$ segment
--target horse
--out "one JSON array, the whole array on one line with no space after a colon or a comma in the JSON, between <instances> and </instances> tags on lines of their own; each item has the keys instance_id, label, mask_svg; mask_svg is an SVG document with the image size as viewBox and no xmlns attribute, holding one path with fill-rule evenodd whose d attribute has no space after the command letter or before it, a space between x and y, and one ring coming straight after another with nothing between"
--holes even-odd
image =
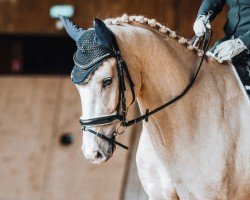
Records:
<instances>
[{"instance_id":1,"label":"horse","mask_svg":"<svg viewBox=\"0 0 250 200\"><path fill-rule=\"evenodd\" d=\"M231 63L221 63L206 57L196 81L187 93L177 101L168 107L150 116L148 120L143 121L143 127L136 158L138 174L145 191L151 200L167 199L194 200L246 200L250 198L250 101L236 72ZM183 91L193 77L201 58L203 52L193 45L185 38L178 35L167 27L153 19L149 19L143 16L124 16L105 20L105 25L101 28L95 25L94 29L98 41L102 40L103 34L109 31L114 35L134 85L134 93L142 114L157 107L172 99ZM110 57L102 62L86 79L83 83L75 84L80 95L82 107L82 120L115 115L119 101L119 90L117 66L117 59ZM94 163L99 164L106 161L112 157L114 150L113 143L91 133L87 130L83 130L82 150L85 157ZM101 133L110 139L119 122L115 120L110 123L98 125L92 127L95 133ZM64 26L71 37L76 41L83 30L64 18ZM126 112L129 112L130 104L134 102L128 79L125 79Z\"/></svg>"}]
</instances>

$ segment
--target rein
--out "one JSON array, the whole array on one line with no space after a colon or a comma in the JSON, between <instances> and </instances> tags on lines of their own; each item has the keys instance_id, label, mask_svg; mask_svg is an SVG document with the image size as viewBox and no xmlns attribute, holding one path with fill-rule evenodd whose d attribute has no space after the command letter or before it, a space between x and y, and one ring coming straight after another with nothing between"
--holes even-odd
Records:
<instances>
[{"instance_id":1,"label":"rein","mask_svg":"<svg viewBox=\"0 0 250 200\"><path fill-rule=\"evenodd\" d=\"M126 128L144 120L148 123L148 118L152 115L169 106L174 103L180 99L191 89L197 78L201 68L212 37L212 31L207 28L205 34L201 38L196 36L190 40L190 43L196 44L198 40L199 45L204 53L201 59L196 72L193 77L185 88L181 93L171 100L160 106L151 111L147 109L145 114L138 117L134 119L127 121L126 118L127 113L126 112L126 98L125 93L126 89L125 82L125 76L127 78L133 98L131 105L135 100L134 85L128 70L126 63L122 57L115 38L114 39L114 43L113 54L109 57L115 57L117 61L118 78L119 86L119 98L117 106L117 114L104 116L90 119L80 119L80 123L83 131L87 131L107 141L113 145L113 147L117 145L125 149L128 149L128 147L120 143L115 140L116 135L121 134L125 132L125 129L122 133L118 133L117 129L113 134L111 139L110 138L89 128L92 127L104 125L111 124L118 120L120 121L120 125ZM120 114L120 106L122 110Z\"/></svg>"},{"instance_id":2,"label":"rein","mask_svg":"<svg viewBox=\"0 0 250 200\"><path fill-rule=\"evenodd\" d=\"M198 68L194 76L191 80L190 82L182 92L173 99L149 112L149 110L147 109L145 114L139 117L129 121L125 123L125 126L130 126L135 124L143 120L148 121L148 117L152 115L169 106L177 101L181 98L188 92L195 82L202 66L208 48L212 37L212 32L208 30L207 31L202 39L202 48L204 52L204 53L198 66ZM196 36L190 40L193 40L197 41Z\"/></svg>"}]
</instances>

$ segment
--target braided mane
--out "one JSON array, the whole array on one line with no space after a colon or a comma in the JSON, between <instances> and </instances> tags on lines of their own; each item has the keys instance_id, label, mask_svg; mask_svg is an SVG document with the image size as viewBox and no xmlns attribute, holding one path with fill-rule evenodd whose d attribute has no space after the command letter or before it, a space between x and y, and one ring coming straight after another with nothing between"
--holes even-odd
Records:
<instances>
[{"instance_id":1,"label":"braided mane","mask_svg":"<svg viewBox=\"0 0 250 200\"><path fill-rule=\"evenodd\" d=\"M126 14L125 14L120 17L114 18L110 18L105 20L105 23L109 25L122 25L120 24L125 23L129 24L133 22L136 22L140 24L143 24L155 29L156 30L161 34L163 34L170 37L171 38L175 39L179 43L183 45L188 49L191 51L195 51L199 57L200 56L201 56L205 53L197 47L191 44L188 39L178 35L177 34L176 32L171 30L167 27L161 24L154 19L149 19L143 16L129 16Z\"/></svg>"}]
</instances>

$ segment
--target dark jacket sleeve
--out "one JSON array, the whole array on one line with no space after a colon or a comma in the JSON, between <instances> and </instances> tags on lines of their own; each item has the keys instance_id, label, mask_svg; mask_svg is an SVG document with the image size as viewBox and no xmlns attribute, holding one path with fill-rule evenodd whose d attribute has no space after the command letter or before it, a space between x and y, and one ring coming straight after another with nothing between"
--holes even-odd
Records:
<instances>
[{"instance_id":1,"label":"dark jacket sleeve","mask_svg":"<svg viewBox=\"0 0 250 200\"><path fill-rule=\"evenodd\" d=\"M238 37L241 39L248 49L249 51L250 49L250 29L247 33L242 36Z\"/></svg>"},{"instance_id":2,"label":"dark jacket sleeve","mask_svg":"<svg viewBox=\"0 0 250 200\"><path fill-rule=\"evenodd\" d=\"M203 0L203 3L202 3L200 8L198 12L198 16L201 15L207 15L207 13L211 10L213 11L213 15L210 17L210 21L211 21L221 12L226 1L227 0Z\"/></svg>"}]
</instances>

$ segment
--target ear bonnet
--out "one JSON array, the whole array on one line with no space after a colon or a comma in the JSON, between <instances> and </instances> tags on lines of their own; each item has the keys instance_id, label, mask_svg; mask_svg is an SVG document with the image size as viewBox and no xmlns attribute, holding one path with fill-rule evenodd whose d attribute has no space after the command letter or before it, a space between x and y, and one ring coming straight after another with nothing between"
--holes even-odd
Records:
<instances>
[{"instance_id":1,"label":"ear bonnet","mask_svg":"<svg viewBox=\"0 0 250 200\"><path fill-rule=\"evenodd\" d=\"M77 50L74 54L73 59L75 65L71 73L71 79L74 84L80 84L84 82L104 61L106 59L110 57L115 56L116 52L118 49L117 43L113 34L107 27L104 22L98 19L94 19L94 27L87 30L83 30L75 25L66 17L60 16L60 18L66 30L72 39L76 40Z\"/></svg>"}]
</instances>

